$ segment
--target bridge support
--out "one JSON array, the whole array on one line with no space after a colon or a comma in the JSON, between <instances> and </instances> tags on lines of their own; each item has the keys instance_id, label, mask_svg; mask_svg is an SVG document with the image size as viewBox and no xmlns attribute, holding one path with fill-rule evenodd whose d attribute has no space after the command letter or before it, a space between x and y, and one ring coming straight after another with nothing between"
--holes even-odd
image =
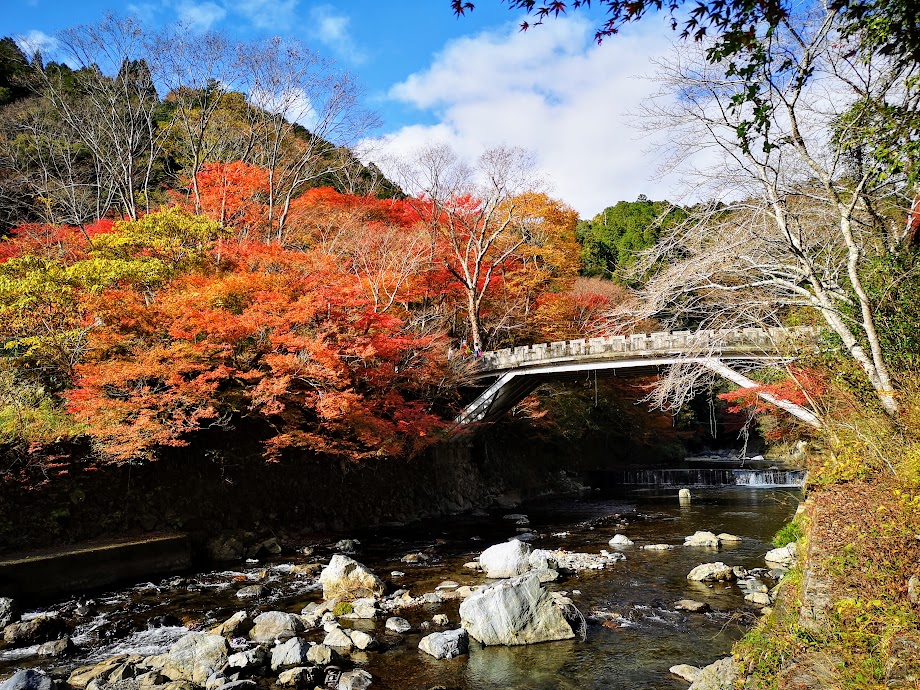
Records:
<instances>
[{"instance_id":1,"label":"bridge support","mask_svg":"<svg viewBox=\"0 0 920 690\"><path fill-rule=\"evenodd\" d=\"M777 397L769 393L757 391L756 395L762 399L786 411L800 420L816 428L821 428L822 424L819 418L810 411L799 405ZM712 371L743 388L750 389L757 388L761 385L728 366L718 359L708 358L701 360L701 364Z\"/></svg>"}]
</instances>

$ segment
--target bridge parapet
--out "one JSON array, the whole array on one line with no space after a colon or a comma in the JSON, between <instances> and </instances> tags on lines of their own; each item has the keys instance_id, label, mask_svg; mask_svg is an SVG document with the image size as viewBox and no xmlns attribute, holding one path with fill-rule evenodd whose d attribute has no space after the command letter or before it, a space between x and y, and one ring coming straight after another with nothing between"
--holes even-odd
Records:
<instances>
[{"instance_id":1,"label":"bridge parapet","mask_svg":"<svg viewBox=\"0 0 920 690\"><path fill-rule=\"evenodd\" d=\"M479 362L479 370L483 372L519 368L534 364L563 360L599 358L615 356L620 353L667 353L672 355L748 351L779 354L793 342L815 339L818 331L812 327L796 327L792 328L752 328L690 331L673 331L599 337L542 343L484 352Z\"/></svg>"}]
</instances>

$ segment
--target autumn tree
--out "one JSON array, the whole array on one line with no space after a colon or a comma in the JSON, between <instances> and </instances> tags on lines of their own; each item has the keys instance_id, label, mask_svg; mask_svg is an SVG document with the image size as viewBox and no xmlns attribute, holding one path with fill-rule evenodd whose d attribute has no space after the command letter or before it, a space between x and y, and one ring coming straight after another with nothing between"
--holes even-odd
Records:
<instances>
[{"instance_id":1,"label":"autumn tree","mask_svg":"<svg viewBox=\"0 0 920 690\"><path fill-rule=\"evenodd\" d=\"M472 346L477 350L483 347L482 310L483 302L497 274L512 256L527 240L528 217L521 211L521 194L538 186L533 155L521 149L500 147L486 150L471 168L447 146L431 145L421 150L398 168L398 178L402 188L415 194L417 211L428 227L433 260L443 265L462 290Z\"/></svg>"}]
</instances>

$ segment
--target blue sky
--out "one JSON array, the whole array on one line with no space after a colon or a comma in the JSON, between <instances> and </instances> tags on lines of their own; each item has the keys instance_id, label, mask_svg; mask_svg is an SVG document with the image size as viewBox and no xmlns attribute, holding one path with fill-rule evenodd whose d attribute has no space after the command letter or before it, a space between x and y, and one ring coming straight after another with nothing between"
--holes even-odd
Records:
<instances>
[{"instance_id":1,"label":"blue sky","mask_svg":"<svg viewBox=\"0 0 920 690\"><path fill-rule=\"evenodd\" d=\"M11 35L51 51L55 32L71 25L96 22L108 11L135 15L152 25L181 20L197 28L222 30L238 38L294 36L354 72L365 90L367 105L379 113L384 125L367 144L373 146L373 157L403 156L427 142L446 142L471 159L487 145L512 144L535 150L551 185L550 192L575 207L584 218L621 199L633 200L642 192L657 199L678 194L671 179L655 179L656 157L648 152L654 142L640 138L633 116L641 100L657 88L645 76L653 71L649 59L667 55L672 37L664 21L647 21L597 45L592 40L598 12L578 13L520 34L517 28L523 16L509 11L499 0L478 0L475 11L463 18L454 17L448 0L347 0L319 2L308 0L126 0L1 0L0 35Z\"/></svg>"}]
</instances>

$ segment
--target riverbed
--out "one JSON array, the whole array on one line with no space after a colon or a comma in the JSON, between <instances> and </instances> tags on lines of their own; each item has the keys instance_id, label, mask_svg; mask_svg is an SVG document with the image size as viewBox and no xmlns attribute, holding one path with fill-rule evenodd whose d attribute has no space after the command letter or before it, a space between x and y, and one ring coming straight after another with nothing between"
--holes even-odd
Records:
<instances>
[{"instance_id":1,"label":"riverbed","mask_svg":"<svg viewBox=\"0 0 920 690\"><path fill-rule=\"evenodd\" d=\"M699 563L718 561L751 569L764 567L763 555L771 548L771 536L793 515L801 493L792 487L697 487L689 504L679 504L675 489L634 488L530 503L511 510L499 510L341 535L357 541L352 556L375 571L392 589L407 589L416 596L433 591L445 579L472 585L488 582L483 575L462 567L489 546L517 536L529 539L535 548L598 553L617 532L628 536L636 545L622 548L626 558L597 571L581 571L548 584L549 589L566 592L589 620L587 639L514 647L483 647L472 641L469 655L439 662L417 650L423 624L437 614L447 614L452 628L459 622L457 600L433 603L400 614L413 624L413 631L401 636L384 630L382 620L343 622L373 632L382 643L381 651L351 654L352 660L375 676L374 689L409 690L439 687L464 690L604 688L619 689L683 689L688 685L668 672L669 666L685 663L702 666L726 655L734 642L755 622L758 608L745 603L742 591L734 584L689 583L685 575ZM38 658L33 648L0 651L0 680L18 668L40 667L66 677L70 669L120 653L159 654L190 629L209 629L238 610L298 612L308 603L322 599L316 576L302 565L326 562L340 547L330 542L313 545L313 554L283 554L264 561L235 563L224 569L188 574L104 593L78 594L26 615L52 610L75 625L72 636L80 651L64 661ZM741 542L718 549L682 546L684 537L700 529L741 536ZM688 598L709 604L709 613L690 613L674 609L675 601ZM258 582L268 589L260 599L239 600L235 592ZM679 546L671 550L651 551L639 547L660 542ZM526 514L527 524L505 518L508 513ZM402 562L405 555L423 553L418 563Z\"/></svg>"}]
</instances>

